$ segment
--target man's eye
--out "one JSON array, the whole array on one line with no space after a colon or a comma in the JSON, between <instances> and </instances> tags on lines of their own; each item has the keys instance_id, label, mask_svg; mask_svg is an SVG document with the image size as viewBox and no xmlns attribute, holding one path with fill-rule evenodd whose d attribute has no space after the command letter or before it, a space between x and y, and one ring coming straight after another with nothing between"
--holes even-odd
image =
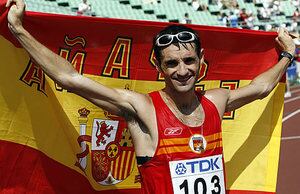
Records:
<instances>
[{"instance_id":1,"label":"man's eye","mask_svg":"<svg viewBox=\"0 0 300 194\"><path fill-rule=\"evenodd\" d=\"M184 61L186 64L191 64L195 62L195 58L191 57L186 58Z\"/></svg>"},{"instance_id":2,"label":"man's eye","mask_svg":"<svg viewBox=\"0 0 300 194\"><path fill-rule=\"evenodd\" d=\"M166 64L167 67L175 67L177 65L177 61L173 60L175 61L172 60L171 61L167 61Z\"/></svg>"}]
</instances>

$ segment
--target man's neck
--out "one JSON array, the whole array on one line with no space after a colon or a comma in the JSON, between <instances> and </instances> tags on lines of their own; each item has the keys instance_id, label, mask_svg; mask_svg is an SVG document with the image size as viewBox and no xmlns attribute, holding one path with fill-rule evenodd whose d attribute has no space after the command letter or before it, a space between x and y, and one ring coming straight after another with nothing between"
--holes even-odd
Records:
<instances>
[{"instance_id":1,"label":"man's neck","mask_svg":"<svg viewBox=\"0 0 300 194\"><path fill-rule=\"evenodd\" d=\"M167 105L171 106L170 105L176 106L181 113L188 115L192 113L197 107L199 104L199 102L194 90L188 91L190 92L181 93L174 91L170 89L164 88L166 89L163 89L164 94L170 104Z\"/></svg>"}]
</instances>

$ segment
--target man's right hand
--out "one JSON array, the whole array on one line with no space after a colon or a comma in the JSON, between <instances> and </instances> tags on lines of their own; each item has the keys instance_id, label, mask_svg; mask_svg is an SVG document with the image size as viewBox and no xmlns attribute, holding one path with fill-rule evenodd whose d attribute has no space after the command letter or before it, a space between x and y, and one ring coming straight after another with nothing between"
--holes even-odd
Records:
<instances>
[{"instance_id":1,"label":"man's right hand","mask_svg":"<svg viewBox=\"0 0 300 194\"><path fill-rule=\"evenodd\" d=\"M23 0L7 0L6 7L7 7L11 6L9 11L8 14L8 26L9 28L13 33L17 33L19 28L22 27L22 21L25 10L25 4Z\"/></svg>"}]
</instances>

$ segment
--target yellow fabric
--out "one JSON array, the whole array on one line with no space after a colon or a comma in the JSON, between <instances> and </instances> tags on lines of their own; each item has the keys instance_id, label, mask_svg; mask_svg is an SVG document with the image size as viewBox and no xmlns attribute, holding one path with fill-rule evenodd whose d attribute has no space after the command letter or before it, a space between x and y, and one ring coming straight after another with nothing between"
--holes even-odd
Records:
<instances>
[{"instance_id":1,"label":"yellow fabric","mask_svg":"<svg viewBox=\"0 0 300 194\"><path fill-rule=\"evenodd\" d=\"M89 110L86 126L87 135L91 135L91 130L94 118L100 118L107 119L103 110L98 108L84 99L66 91L56 91L54 82L47 78L45 94L37 90L37 84L29 86L19 80L29 61L29 57L23 49L17 48L0 36L0 55L1 59L0 82L0 139L26 145L41 151L51 158L66 166L84 174L78 167L74 165L77 160L76 154L80 153L81 149L77 142L80 129L80 120L78 110L84 108ZM251 190L275 192L277 175L281 129L281 122L283 107L284 84L280 84L265 100L258 100L237 110L233 120L224 120L222 125L223 129L223 142L227 180L227 187L234 190ZM88 75L84 75L90 78L112 87L122 88L126 87L137 92L145 93L163 88L164 84L160 82L117 79ZM113 186L102 186L93 179L91 173L91 159L89 153L87 162L86 175L92 186L98 190L121 188L140 188L139 184L134 182L135 176L139 174L136 165L129 177L120 183ZM220 81L202 81L206 89L220 87ZM248 84L250 80L241 80L239 86L241 87Z\"/></svg>"}]
</instances>

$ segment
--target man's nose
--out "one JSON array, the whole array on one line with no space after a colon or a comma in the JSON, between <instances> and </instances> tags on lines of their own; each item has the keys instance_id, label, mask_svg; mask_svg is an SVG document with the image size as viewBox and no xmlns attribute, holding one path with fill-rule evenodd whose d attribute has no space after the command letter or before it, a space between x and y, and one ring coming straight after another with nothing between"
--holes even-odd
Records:
<instances>
[{"instance_id":1,"label":"man's nose","mask_svg":"<svg viewBox=\"0 0 300 194\"><path fill-rule=\"evenodd\" d=\"M178 65L178 71L177 72L178 76L182 76L182 77L187 75L188 73L188 69L186 65L187 64L181 63Z\"/></svg>"}]
</instances>

